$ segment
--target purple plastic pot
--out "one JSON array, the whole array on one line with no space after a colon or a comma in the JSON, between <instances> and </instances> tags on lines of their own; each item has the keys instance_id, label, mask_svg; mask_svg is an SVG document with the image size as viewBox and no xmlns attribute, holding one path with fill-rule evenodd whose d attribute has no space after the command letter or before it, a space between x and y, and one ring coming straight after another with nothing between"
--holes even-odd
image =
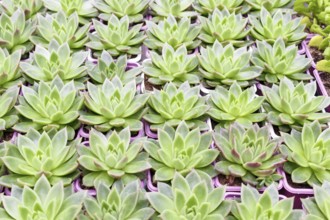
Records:
<instances>
[{"instance_id":1,"label":"purple plastic pot","mask_svg":"<svg viewBox=\"0 0 330 220\"><path fill-rule=\"evenodd\" d=\"M147 174L147 187L149 191L153 192L157 192L158 190L156 186L154 186L152 179L151 171L149 170L148 169L146 176Z\"/></svg>"},{"instance_id":2,"label":"purple plastic pot","mask_svg":"<svg viewBox=\"0 0 330 220\"><path fill-rule=\"evenodd\" d=\"M157 133L151 130L150 128L150 124L148 122L144 121L145 134L150 138L155 139L159 138L158 137Z\"/></svg>"},{"instance_id":3,"label":"purple plastic pot","mask_svg":"<svg viewBox=\"0 0 330 220\"><path fill-rule=\"evenodd\" d=\"M226 192L241 192L241 186L226 186ZM219 181L218 177L214 178L214 182L216 188L217 187L223 186ZM283 181L281 180L279 180L277 188L279 192L283 187ZM263 192L266 188L267 187L262 187L262 188L258 190L261 192ZM277 172L279 174L281 174L280 169L278 169Z\"/></svg>"},{"instance_id":4,"label":"purple plastic pot","mask_svg":"<svg viewBox=\"0 0 330 220\"><path fill-rule=\"evenodd\" d=\"M10 196L11 194L11 189L6 187L4 189L4 193L6 196Z\"/></svg>"},{"instance_id":5,"label":"purple plastic pot","mask_svg":"<svg viewBox=\"0 0 330 220\"><path fill-rule=\"evenodd\" d=\"M80 178L79 178L75 180L73 184L74 188L75 193L76 192L83 191L87 191L90 196L96 196L96 190L94 189L83 189L82 186Z\"/></svg>"},{"instance_id":6,"label":"purple plastic pot","mask_svg":"<svg viewBox=\"0 0 330 220\"><path fill-rule=\"evenodd\" d=\"M285 190L292 194L297 195L313 195L314 193L312 188L296 188L290 185L290 183L288 181L288 177L286 173L282 170L280 172L283 177L283 185Z\"/></svg>"}]
</instances>

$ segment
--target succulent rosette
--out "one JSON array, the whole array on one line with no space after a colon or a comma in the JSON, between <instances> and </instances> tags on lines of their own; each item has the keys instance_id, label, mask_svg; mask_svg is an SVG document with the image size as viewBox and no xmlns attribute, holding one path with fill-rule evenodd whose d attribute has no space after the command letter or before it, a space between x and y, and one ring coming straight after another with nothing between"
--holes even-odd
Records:
<instances>
[{"instance_id":1,"label":"succulent rosette","mask_svg":"<svg viewBox=\"0 0 330 220\"><path fill-rule=\"evenodd\" d=\"M1 218L8 220L16 220L45 219L49 220L66 219L76 219L83 206L83 203L86 196L86 192L74 192L72 187L68 187L64 188L63 183L59 182L52 187L46 177L42 175L36 183L35 187L33 189L27 186L23 188L13 186L11 193L11 195L1 195L1 201L4 207L0 209Z\"/></svg>"},{"instance_id":2,"label":"succulent rosette","mask_svg":"<svg viewBox=\"0 0 330 220\"><path fill-rule=\"evenodd\" d=\"M35 83L33 87L23 86L22 90L23 96L19 96L19 105L15 107L23 117L22 121L18 123L14 126L14 129L20 132L27 132L31 128L48 131L54 129L59 129L66 127L70 139L74 138L74 131L79 125L77 120L79 116L79 111L83 104L83 98L77 95L77 90L74 85L73 81L70 82L64 85L62 80L57 77L50 84L42 81L39 84Z\"/></svg>"},{"instance_id":3,"label":"succulent rosette","mask_svg":"<svg viewBox=\"0 0 330 220\"><path fill-rule=\"evenodd\" d=\"M198 12L203 15L208 15L210 14L216 9L222 10L226 8L231 12L236 12L244 14L248 12L249 8L245 2L244 0L196 0L193 4L194 9Z\"/></svg>"},{"instance_id":4,"label":"succulent rosette","mask_svg":"<svg viewBox=\"0 0 330 220\"><path fill-rule=\"evenodd\" d=\"M281 79L286 77L294 81L309 80L314 78L305 72L311 65L312 60L305 57L305 55L299 55L297 46L293 45L286 47L283 39L278 37L273 46L265 41L256 41L257 47L254 51L253 55L251 60L254 65L258 66L263 69L262 75L259 78L264 81L271 83L277 83Z\"/></svg>"},{"instance_id":5,"label":"succulent rosette","mask_svg":"<svg viewBox=\"0 0 330 220\"><path fill-rule=\"evenodd\" d=\"M252 37L258 40L264 40L272 44L274 44L277 39L280 38L284 39L286 45L298 44L308 35L304 31L305 25L301 23L301 18L292 18L292 13L288 12L284 12L278 11L272 14L264 8L262 8L259 15L249 15L249 20L252 26L251 33Z\"/></svg>"},{"instance_id":6,"label":"succulent rosette","mask_svg":"<svg viewBox=\"0 0 330 220\"><path fill-rule=\"evenodd\" d=\"M21 9L24 11L26 20L27 19L34 18L34 17L37 13L44 12L43 1L41 0L2 0L0 4L0 11L2 11L2 13L7 13L5 14L10 15L14 14L17 9Z\"/></svg>"},{"instance_id":7,"label":"succulent rosette","mask_svg":"<svg viewBox=\"0 0 330 220\"><path fill-rule=\"evenodd\" d=\"M262 92L266 99L266 101L263 106L268 114L268 121L272 124L278 126L283 129L290 127L301 131L301 127L306 123L309 123L316 120L323 124L324 124L330 121L330 113L322 112L330 103L330 98L328 97L315 95L317 89L316 82L312 82L304 85L303 81L296 85L290 80L285 78L279 82L279 85L274 85L270 88L266 86L262 86Z\"/></svg>"},{"instance_id":8,"label":"succulent rosette","mask_svg":"<svg viewBox=\"0 0 330 220\"><path fill-rule=\"evenodd\" d=\"M37 27L37 33L29 38L36 45L41 45L44 47L48 47L51 41L56 40L60 44L68 43L70 49L84 49L85 45L89 39L87 35L91 25L92 24L88 23L82 26L79 25L79 18L76 12L67 17L63 11L60 11L55 14L47 14L44 16L38 14L37 18L38 22Z\"/></svg>"},{"instance_id":9,"label":"succulent rosette","mask_svg":"<svg viewBox=\"0 0 330 220\"><path fill-rule=\"evenodd\" d=\"M106 25L97 20L93 20L93 25L96 31L96 32L89 34L90 40L92 40L85 45L89 47L95 51L98 52L105 50L109 52L113 56L117 56L125 54L130 55L136 55L140 53L140 48L143 41L146 37L143 32L140 31L142 24L138 24L130 27L129 24L129 20L128 16L125 16L120 19L113 14L108 21L108 25ZM98 55L98 53L95 54Z\"/></svg>"},{"instance_id":10,"label":"succulent rosette","mask_svg":"<svg viewBox=\"0 0 330 220\"><path fill-rule=\"evenodd\" d=\"M223 126L227 127L227 126L234 122L240 122L243 126L248 127L252 126L252 124L256 122L260 122L266 119L267 115L266 113L258 112L260 110L263 103L266 97L256 95L256 87L250 87L243 90L236 82L230 86L229 90L224 87L218 86L211 93L210 99L208 101L210 108L208 111L208 113L213 120L220 123L216 127Z\"/></svg>"},{"instance_id":11,"label":"succulent rosette","mask_svg":"<svg viewBox=\"0 0 330 220\"><path fill-rule=\"evenodd\" d=\"M71 53L68 43L60 44L54 40L52 40L49 45L48 49L41 46L37 45L33 54L29 60L24 62L20 62L20 67L27 79L27 81L34 82L38 82L42 81L47 83L51 83L57 76L62 80L64 84L69 82L73 80L77 80L73 83L78 87L83 89L85 87L83 83L87 74L87 67L83 66L88 56L88 52L82 51L75 52Z\"/></svg>"},{"instance_id":12,"label":"succulent rosette","mask_svg":"<svg viewBox=\"0 0 330 220\"><path fill-rule=\"evenodd\" d=\"M269 11L281 10L290 9L292 8L294 1L292 0L246 0L246 3L250 6L251 10L256 11L254 10L258 11L262 9L262 8L266 8Z\"/></svg>"},{"instance_id":13,"label":"succulent rosette","mask_svg":"<svg viewBox=\"0 0 330 220\"><path fill-rule=\"evenodd\" d=\"M162 54L160 55L154 51L150 51L150 55L151 59L143 60L143 71L148 77L148 82L155 85L163 85L168 82L172 82L178 85L186 81L187 81L191 84L199 84L199 74L197 69L198 65L198 59L196 54L188 54L187 48L183 45L176 49L166 43L162 50Z\"/></svg>"},{"instance_id":14,"label":"succulent rosette","mask_svg":"<svg viewBox=\"0 0 330 220\"><path fill-rule=\"evenodd\" d=\"M147 195L152 207L156 210L156 214L159 219L192 219L196 218L203 219L213 219L222 220L227 219L231 209L231 202L225 200L225 187L214 188L210 177L202 173L191 171L185 178L177 172L174 177L175 178L171 181L171 185L164 183L158 183L158 192L148 192Z\"/></svg>"},{"instance_id":15,"label":"succulent rosette","mask_svg":"<svg viewBox=\"0 0 330 220\"><path fill-rule=\"evenodd\" d=\"M143 20L145 11L147 8L150 1L151 0L123 0L119 2L117 1L119 0L94 0L93 4L101 13L99 14L99 18L103 20L107 20L112 16L110 15L114 14L118 17L123 17L127 15L129 18L130 22L140 22Z\"/></svg>"},{"instance_id":16,"label":"succulent rosette","mask_svg":"<svg viewBox=\"0 0 330 220\"><path fill-rule=\"evenodd\" d=\"M64 11L67 16L69 16L74 13L76 12L78 14L79 18L79 22L84 24L88 23L88 19L92 18L97 17L98 13L97 9L93 6L92 1L88 0L43 0L44 6L49 10L55 12Z\"/></svg>"},{"instance_id":17,"label":"succulent rosette","mask_svg":"<svg viewBox=\"0 0 330 220\"><path fill-rule=\"evenodd\" d=\"M206 104L206 97L200 97L199 95L200 89L197 87L190 87L189 83L185 82L177 88L173 83L169 83L165 85L163 90L159 90L155 89L151 95L148 103L149 107L150 107L148 111L143 117L150 125L151 130L156 130L164 126L165 123L171 126L176 127L182 122L180 121L185 121L189 128L194 128L198 127L202 130L208 130L209 128L205 121L206 121L205 113L206 113L209 107Z\"/></svg>"},{"instance_id":18,"label":"succulent rosette","mask_svg":"<svg viewBox=\"0 0 330 220\"><path fill-rule=\"evenodd\" d=\"M186 175L194 169L200 172L204 172L212 177L216 174L214 169L211 164L215 160L219 153L219 151L215 149L210 149L212 139L212 135L209 131L201 134L199 127L190 131L186 123L182 121L176 129L165 124L164 128L158 129L158 140L148 139L150 140L145 143L144 148L150 155L150 164L155 171L154 180L157 181L168 181L174 178L176 172Z\"/></svg>"},{"instance_id":19,"label":"succulent rosette","mask_svg":"<svg viewBox=\"0 0 330 220\"><path fill-rule=\"evenodd\" d=\"M276 171L279 166L285 162L284 157L280 154L278 152L280 141L279 139L272 139L268 127L260 127L256 124L247 129L238 123L235 123L228 128L230 129L221 128L216 131L214 135L215 144L220 150L221 154L220 161L216 163L215 168L217 170L223 175L241 178L243 182L259 187L272 184L282 178Z\"/></svg>"},{"instance_id":20,"label":"succulent rosette","mask_svg":"<svg viewBox=\"0 0 330 220\"><path fill-rule=\"evenodd\" d=\"M330 214L328 210L328 208L330 205L330 184L329 182L325 182L321 185L323 186L314 185L313 188L314 193L314 197L313 197L302 199L302 202L304 210L306 210L307 213L306 220L321 220L330 218Z\"/></svg>"},{"instance_id":21,"label":"succulent rosette","mask_svg":"<svg viewBox=\"0 0 330 220\"><path fill-rule=\"evenodd\" d=\"M213 13L209 15L208 18L200 16L198 19L201 22L202 28L201 32L199 36L203 43L208 44L213 44L216 40L223 44L231 44L236 47L240 47L250 43L244 38L249 34L250 30L247 26L248 22L248 18L243 18L242 14L237 14L234 12L230 13L226 8L222 10L215 9Z\"/></svg>"},{"instance_id":22,"label":"succulent rosette","mask_svg":"<svg viewBox=\"0 0 330 220\"><path fill-rule=\"evenodd\" d=\"M327 162L330 161L330 151L328 148L328 143L330 143L330 129L328 128L323 131L321 125L316 121L312 123L305 123L301 132L293 129L290 134L284 133L281 134L285 143L280 148L282 154L287 157L287 161L284 165L284 170L290 174L293 182L300 184L306 183L311 186L316 185L322 185L326 181L330 181L330 169Z\"/></svg>"},{"instance_id":23,"label":"succulent rosette","mask_svg":"<svg viewBox=\"0 0 330 220\"><path fill-rule=\"evenodd\" d=\"M18 50L22 50L22 53L30 51L33 47L33 44L29 40L29 38L36 29L36 21L30 19L26 21L24 12L20 9L18 9L10 16L5 13L1 13L0 18L0 36L1 48L6 48L8 51L13 52Z\"/></svg>"},{"instance_id":24,"label":"succulent rosette","mask_svg":"<svg viewBox=\"0 0 330 220\"><path fill-rule=\"evenodd\" d=\"M195 0L183 0L185 1L177 0L155 0L149 3L149 5L152 11L156 18L156 20L160 20L169 16L172 15L177 18L190 17L192 17L197 16L197 12L191 11L189 10L192 5L194 1Z\"/></svg>"},{"instance_id":25,"label":"succulent rosette","mask_svg":"<svg viewBox=\"0 0 330 220\"><path fill-rule=\"evenodd\" d=\"M21 53L20 51L16 51L11 54L9 54L8 50L0 48L0 91L4 91L3 90L13 86L16 85L22 84L24 81L23 77L20 76L22 76L21 71L19 67L21 57Z\"/></svg>"},{"instance_id":26,"label":"succulent rosette","mask_svg":"<svg viewBox=\"0 0 330 220\"><path fill-rule=\"evenodd\" d=\"M116 76L122 81L123 85L135 79L136 83L141 83L142 79L140 76L142 71L142 66L130 68L126 55L122 55L115 60L107 51L103 51L101 55L98 59L96 63L92 61L86 61L87 70L88 74L95 83L99 84L103 84L106 79L113 80Z\"/></svg>"},{"instance_id":27,"label":"succulent rosette","mask_svg":"<svg viewBox=\"0 0 330 220\"><path fill-rule=\"evenodd\" d=\"M95 130L91 130L89 140L89 146L85 146L81 145L78 149L79 157L78 162L84 169L83 184L89 187L94 186L98 186L98 184L102 183L109 187L116 181L120 179L125 185L132 181L139 179L143 172L151 168L149 162L147 162L148 154L142 151L145 140L144 138L137 139L130 143L130 132L128 128L126 128L119 132L114 131L106 136Z\"/></svg>"},{"instance_id":28,"label":"succulent rosette","mask_svg":"<svg viewBox=\"0 0 330 220\"><path fill-rule=\"evenodd\" d=\"M289 198L280 199L278 190L274 184L266 189L263 193L259 193L256 189L250 186L242 185L241 197L240 201L234 201L231 212L235 220L241 220L262 219L277 220L279 219L284 220L302 219L304 215L302 210L293 210L294 201L293 197Z\"/></svg>"},{"instance_id":29,"label":"succulent rosette","mask_svg":"<svg viewBox=\"0 0 330 220\"><path fill-rule=\"evenodd\" d=\"M13 127L18 121L19 119L14 108L14 106L16 103L18 98L19 92L19 88L15 86L12 87L7 89L4 93L0 95L0 104L1 108L0 113L0 137L2 133L2 132Z\"/></svg>"},{"instance_id":30,"label":"succulent rosette","mask_svg":"<svg viewBox=\"0 0 330 220\"><path fill-rule=\"evenodd\" d=\"M211 87L215 87L222 84L225 85L231 85L236 82L243 87L248 86L255 79L261 75L263 68L255 66L251 66L250 61L255 57L252 57L252 53L245 47L235 49L233 45L231 44L224 46L216 40L213 46L209 46L205 48L201 47L198 56L200 65L199 70L202 76L205 80L207 85Z\"/></svg>"},{"instance_id":31,"label":"succulent rosette","mask_svg":"<svg viewBox=\"0 0 330 220\"><path fill-rule=\"evenodd\" d=\"M127 127L129 127L131 131L138 131L142 129L143 125L140 119L142 118L146 111L145 105L149 99L149 94L137 94L135 81L132 81L124 85L117 76L112 81L106 79L102 85L96 86L89 82L87 84L88 91L83 93L85 100L85 105L91 112L81 112L79 120L85 124L92 125L98 130L104 132L108 131L111 129L121 129Z\"/></svg>"},{"instance_id":32,"label":"succulent rosette","mask_svg":"<svg viewBox=\"0 0 330 220\"><path fill-rule=\"evenodd\" d=\"M192 50L198 47L201 41L197 38L200 32L201 28L200 24L192 24L190 18L183 18L177 21L173 15L169 15L167 19L159 22L158 24L152 21L146 21L147 27L148 27L147 32L147 38L143 43L150 49L156 50L160 50L164 47L165 43L169 44L171 46L176 49L184 44L188 50Z\"/></svg>"},{"instance_id":33,"label":"succulent rosette","mask_svg":"<svg viewBox=\"0 0 330 220\"><path fill-rule=\"evenodd\" d=\"M3 162L9 171L7 174L0 177L0 184L8 187L12 187L12 185L17 185L22 187L27 186L33 187L37 183L39 178L44 175L52 186L60 182L65 185L71 184L73 180L79 176L76 147L81 140L78 139L68 143L68 135L66 129L62 129L58 132L52 131L48 133L44 131L41 133L31 128L26 135L19 135L15 143L6 142L5 145L6 152L2 159Z\"/></svg>"}]
</instances>

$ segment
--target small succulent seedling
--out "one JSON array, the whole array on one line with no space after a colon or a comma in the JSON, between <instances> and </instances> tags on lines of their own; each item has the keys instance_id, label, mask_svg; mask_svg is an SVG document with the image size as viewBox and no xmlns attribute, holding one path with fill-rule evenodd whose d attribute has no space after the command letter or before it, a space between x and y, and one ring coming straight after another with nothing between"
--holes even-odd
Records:
<instances>
[{"instance_id":1,"label":"small succulent seedling","mask_svg":"<svg viewBox=\"0 0 330 220\"><path fill-rule=\"evenodd\" d=\"M136 94L136 84L134 80L124 85L117 76L112 80L106 79L102 85L95 85L89 82L87 84L88 91L83 93L85 100L85 105L92 112L81 112L79 120L86 124L94 126L97 130L104 132L113 129L121 129L125 127L129 127L131 131L138 131L142 129L143 125L140 120L146 111L145 105L149 99L149 94Z\"/></svg>"},{"instance_id":2,"label":"small succulent seedling","mask_svg":"<svg viewBox=\"0 0 330 220\"><path fill-rule=\"evenodd\" d=\"M330 151L328 148L330 141L330 130L329 128L323 131L320 124L316 121L312 123L305 123L301 132L292 129L291 134L283 133L281 134L285 143L281 147L281 153L289 160L284 165L284 170L290 174L293 182L300 184L306 183L312 186L315 184L320 185L326 181L330 181L330 170L328 166L328 162L330 159Z\"/></svg>"},{"instance_id":3,"label":"small succulent seedling","mask_svg":"<svg viewBox=\"0 0 330 220\"><path fill-rule=\"evenodd\" d=\"M200 16L199 21L201 22L202 28L201 33L198 37L206 44L213 44L216 40L224 44L232 44L237 47L243 46L250 43L244 38L249 34L250 30L247 26L248 22L248 18L243 18L242 14L237 14L234 12L230 13L226 8L221 11L217 9L207 18Z\"/></svg>"},{"instance_id":4,"label":"small succulent seedling","mask_svg":"<svg viewBox=\"0 0 330 220\"><path fill-rule=\"evenodd\" d=\"M90 146L88 147L81 145L78 149L79 157L78 162L86 171L83 177L83 184L88 187L97 186L101 183L105 184L108 187L112 185L116 180L121 179L126 185L133 180L137 180L142 172L151 168L150 164L147 162L148 154L144 152L141 152L143 148L145 140L143 139L137 139L130 144L130 132L127 127L118 133L115 130L106 136L95 130L91 130L89 142Z\"/></svg>"},{"instance_id":5,"label":"small succulent seedling","mask_svg":"<svg viewBox=\"0 0 330 220\"><path fill-rule=\"evenodd\" d=\"M205 48L201 47L200 50L200 54L198 55L200 66L199 70L202 76L206 81L209 86L214 87L221 84L228 85L232 85L235 81L241 86L247 86L251 83L248 83L260 76L263 69L262 67L251 66L250 63L252 57L252 53L245 47L237 49L231 44L224 46L216 40L213 46L209 46Z\"/></svg>"},{"instance_id":6,"label":"small succulent seedling","mask_svg":"<svg viewBox=\"0 0 330 220\"><path fill-rule=\"evenodd\" d=\"M183 0L185 1L179 0L153 0L155 1L151 1L149 5L154 15L156 20L160 20L169 16L172 15L177 18L189 17L193 17L197 15L197 13L193 11L189 11L189 10L192 5L194 1L195 0Z\"/></svg>"},{"instance_id":7,"label":"small succulent seedling","mask_svg":"<svg viewBox=\"0 0 330 220\"><path fill-rule=\"evenodd\" d=\"M206 219L222 220L227 219L227 217L230 212L231 206L231 202L225 200L225 187L214 188L210 177L205 174L194 171L191 171L185 178L178 173L176 173L171 185L164 183L158 183L158 192L150 192L146 194L152 206L156 211L159 219Z\"/></svg>"},{"instance_id":8,"label":"small succulent seedling","mask_svg":"<svg viewBox=\"0 0 330 220\"><path fill-rule=\"evenodd\" d=\"M71 184L73 180L79 176L76 147L80 141L79 139L68 143L68 135L66 129L63 129L57 132L44 132L40 133L34 129L30 129L26 135L19 135L15 143L6 142L5 145L6 152L2 159L9 172L8 174L0 177L0 184L8 187L12 187L12 184L22 186L33 186L38 183L38 178L44 175L52 186L60 182L65 185Z\"/></svg>"},{"instance_id":9,"label":"small succulent seedling","mask_svg":"<svg viewBox=\"0 0 330 220\"><path fill-rule=\"evenodd\" d=\"M228 128L230 129L221 128L215 132L214 137L216 146L220 149L221 153L220 161L214 167L223 175L242 178L243 182L259 187L266 185L270 185L275 181L277 181L283 177L276 173L276 169L286 161L281 154L278 154L278 148L280 143L279 139L272 139L269 130L267 126L261 128L256 124L247 129L238 123L235 123Z\"/></svg>"},{"instance_id":10,"label":"small succulent seedling","mask_svg":"<svg viewBox=\"0 0 330 220\"><path fill-rule=\"evenodd\" d=\"M150 161L152 167L155 171L154 181L168 181L174 178L176 172L180 172L183 175L187 175L191 170L195 169L213 176L215 175L214 169L211 164L220 153L215 149L209 149L212 139L212 135L209 131L202 134L201 135L199 127L191 131L190 130L185 122L181 122L176 130L172 127L165 124L164 128L158 130L158 141L150 139L144 146L145 150L149 153L151 158Z\"/></svg>"},{"instance_id":11,"label":"small succulent seedling","mask_svg":"<svg viewBox=\"0 0 330 220\"><path fill-rule=\"evenodd\" d=\"M196 54L188 54L187 48L183 45L176 49L166 43L162 50L162 55L152 51L150 53L151 59L145 60L143 63L143 71L148 77L149 82L155 85L163 85L168 82L172 82L178 85L186 81L187 81L191 84L199 84L199 74L197 70L198 64L198 59Z\"/></svg>"},{"instance_id":12,"label":"small succulent seedling","mask_svg":"<svg viewBox=\"0 0 330 220\"><path fill-rule=\"evenodd\" d=\"M256 96L256 87L250 87L243 90L236 82L230 86L229 91L227 88L219 86L215 88L215 90L211 92L211 96L208 102L210 108L208 112L212 119L220 123L219 126L224 125L226 127L230 124L235 121L240 123L246 127L250 127L254 122L259 122L264 121L267 115L264 113L257 112L261 107L265 99L263 96Z\"/></svg>"},{"instance_id":13,"label":"small succulent seedling","mask_svg":"<svg viewBox=\"0 0 330 220\"><path fill-rule=\"evenodd\" d=\"M136 55L140 53L140 48L143 41L146 37L143 32L139 32L143 24L139 24L129 27L129 20L128 16L125 16L120 19L113 14L108 21L108 25L106 25L97 20L93 20L93 25L96 31L97 32L89 34L91 42L86 43L86 46L96 51L101 51L105 50L109 52L113 56L118 56L124 54L132 55Z\"/></svg>"},{"instance_id":14,"label":"small succulent seedling","mask_svg":"<svg viewBox=\"0 0 330 220\"><path fill-rule=\"evenodd\" d=\"M162 127L165 123L174 127L178 126L181 121L185 121L190 128L194 128L198 127L202 130L210 129L204 121L207 119L203 117L209 108L206 104L206 97L200 97L199 95L200 89L197 87L190 87L188 82L186 82L177 87L173 83L169 83L165 85L163 90L159 90L155 89L152 94L148 102L150 108L147 114L143 117L146 121L150 123L151 130L155 130Z\"/></svg>"},{"instance_id":15,"label":"small succulent seedling","mask_svg":"<svg viewBox=\"0 0 330 220\"><path fill-rule=\"evenodd\" d=\"M49 183L46 177L42 175L37 182L34 188L27 187L21 188L14 186L11 191L11 195L1 195L1 199L3 206L0 210L1 219L12 220L21 220L42 219L53 220L76 219L82 208L84 200L86 196L86 192L78 192L74 193L71 186L64 188L63 183L59 182L53 186Z\"/></svg>"}]
</instances>

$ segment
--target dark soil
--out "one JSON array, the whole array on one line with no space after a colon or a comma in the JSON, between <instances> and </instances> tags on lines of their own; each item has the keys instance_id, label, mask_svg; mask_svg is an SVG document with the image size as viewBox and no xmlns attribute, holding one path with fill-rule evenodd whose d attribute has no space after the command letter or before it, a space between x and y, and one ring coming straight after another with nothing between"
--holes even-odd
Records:
<instances>
[{"instance_id":1,"label":"dark soil","mask_svg":"<svg viewBox=\"0 0 330 220\"><path fill-rule=\"evenodd\" d=\"M218 175L218 179L221 185L234 186L241 186L242 182L243 183L241 179L240 178L236 178L231 176L227 176L220 174Z\"/></svg>"},{"instance_id":2,"label":"dark soil","mask_svg":"<svg viewBox=\"0 0 330 220\"><path fill-rule=\"evenodd\" d=\"M319 72L320 77L323 83L328 95L330 95L330 75L329 73Z\"/></svg>"},{"instance_id":3,"label":"dark soil","mask_svg":"<svg viewBox=\"0 0 330 220\"><path fill-rule=\"evenodd\" d=\"M314 47L312 47L308 46L308 48L311 54L314 59L314 62L317 63L317 62L322 60L324 59L323 52Z\"/></svg>"},{"instance_id":4,"label":"dark soil","mask_svg":"<svg viewBox=\"0 0 330 220\"><path fill-rule=\"evenodd\" d=\"M6 132L3 134L3 138L2 136L1 140L6 141L10 141L12 139L14 132Z\"/></svg>"},{"instance_id":5,"label":"dark soil","mask_svg":"<svg viewBox=\"0 0 330 220\"><path fill-rule=\"evenodd\" d=\"M145 90L148 91L152 91L155 89L153 88L160 90L161 90L162 86L158 85L154 85L149 82L148 80L148 76L146 75L144 75L144 80Z\"/></svg>"},{"instance_id":6,"label":"dark soil","mask_svg":"<svg viewBox=\"0 0 330 220\"><path fill-rule=\"evenodd\" d=\"M307 184L308 183L300 184L294 183L291 178L291 175L286 173L286 178L289 185L294 188L301 189L309 189L312 187Z\"/></svg>"}]
</instances>

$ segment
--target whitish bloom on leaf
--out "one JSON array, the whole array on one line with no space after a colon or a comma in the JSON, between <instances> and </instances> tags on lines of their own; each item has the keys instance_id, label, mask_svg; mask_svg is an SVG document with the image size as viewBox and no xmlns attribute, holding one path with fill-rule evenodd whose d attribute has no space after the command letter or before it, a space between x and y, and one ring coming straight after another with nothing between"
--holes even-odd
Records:
<instances>
[{"instance_id":1,"label":"whitish bloom on leaf","mask_svg":"<svg viewBox=\"0 0 330 220\"><path fill-rule=\"evenodd\" d=\"M106 79L102 85L96 86L89 82L87 84L88 92L83 93L85 100L85 105L92 112L82 112L79 120L86 124L93 125L98 130L104 132L114 128L123 128L128 127L132 131L138 131L142 129L143 125L140 120L146 111L145 105L149 98L149 94L136 94L136 84L134 80L124 85L117 76L112 80Z\"/></svg>"},{"instance_id":2,"label":"whitish bloom on leaf","mask_svg":"<svg viewBox=\"0 0 330 220\"><path fill-rule=\"evenodd\" d=\"M198 127L202 130L208 130L209 128L205 121L206 119L205 114L209 108L206 104L207 97L200 97L199 94L200 90L199 87L190 87L188 82L184 82L178 89L173 83L169 83L165 85L163 90L159 90L155 89L154 90L148 102L150 108L147 114L143 118L150 123L151 130L155 130L164 126L165 123L171 126L176 127L182 122L180 121L185 121L189 128L196 128Z\"/></svg>"},{"instance_id":3,"label":"whitish bloom on leaf","mask_svg":"<svg viewBox=\"0 0 330 220\"><path fill-rule=\"evenodd\" d=\"M2 0L0 4L0 11L2 11L2 13L7 13L5 14L10 15L14 14L17 9L21 9L24 11L26 20L27 19L34 18L35 15L40 12L43 12L43 1L41 0Z\"/></svg>"},{"instance_id":4,"label":"whitish bloom on leaf","mask_svg":"<svg viewBox=\"0 0 330 220\"><path fill-rule=\"evenodd\" d=\"M16 51L11 54L5 49L0 48L0 91L1 91L15 85L21 84L24 80L21 76L22 76L19 66L20 61L21 57L21 53L20 51Z\"/></svg>"},{"instance_id":5,"label":"whitish bloom on leaf","mask_svg":"<svg viewBox=\"0 0 330 220\"><path fill-rule=\"evenodd\" d=\"M96 186L101 183L105 184L108 187L112 185L116 180L120 179L125 184L138 179L142 172L151 168L150 164L147 162L148 154L144 152L141 152L143 148L145 140L143 139L137 139L130 144L130 132L128 128L126 128L119 132L114 131L106 136L95 130L91 130L89 141L90 146L88 147L81 145L78 150L80 156L78 160L80 164L85 170L85 174L83 177L83 184L86 186Z\"/></svg>"},{"instance_id":6,"label":"whitish bloom on leaf","mask_svg":"<svg viewBox=\"0 0 330 220\"><path fill-rule=\"evenodd\" d=\"M16 186L13 186L10 196L6 195L1 195L1 199L3 206L0 210L0 215L2 219L11 220L29 220L33 219L44 220L63 220L76 219L82 207L86 194L85 192L80 192L74 193L73 189L71 186L64 188L63 183L59 182L53 186L49 183L46 177L42 175L37 182L33 189L27 186L20 188Z\"/></svg>"},{"instance_id":7,"label":"whitish bloom on leaf","mask_svg":"<svg viewBox=\"0 0 330 220\"><path fill-rule=\"evenodd\" d=\"M211 164L215 160L219 153L218 150L209 148L212 141L212 134L208 132L201 134L199 127L191 131L190 130L185 122L181 122L175 131L173 127L166 125L161 129L158 129L158 140L149 139L149 141L145 143L144 149L149 153L151 158L150 161L152 167L155 171L154 181L168 181L174 178L176 171L186 176L191 170L195 169L204 172L213 177L215 173L214 169Z\"/></svg>"},{"instance_id":8,"label":"whitish bloom on leaf","mask_svg":"<svg viewBox=\"0 0 330 220\"><path fill-rule=\"evenodd\" d=\"M8 187L12 187L12 184L22 186L34 186L37 182L40 176L45 176L51 185L54 185L59 182L65 185L71 184L73 180L79 176L76 147L81 140L77 140L68 143L68 135L66 129L63 129L57 132L53 131L40 133L34 129L30 129L26 135L19 135L15 143L5 142L6 153L2 158L2 160L9 171L8 174L0 177L0 184Z\"/></svg>"}]
</instances>

